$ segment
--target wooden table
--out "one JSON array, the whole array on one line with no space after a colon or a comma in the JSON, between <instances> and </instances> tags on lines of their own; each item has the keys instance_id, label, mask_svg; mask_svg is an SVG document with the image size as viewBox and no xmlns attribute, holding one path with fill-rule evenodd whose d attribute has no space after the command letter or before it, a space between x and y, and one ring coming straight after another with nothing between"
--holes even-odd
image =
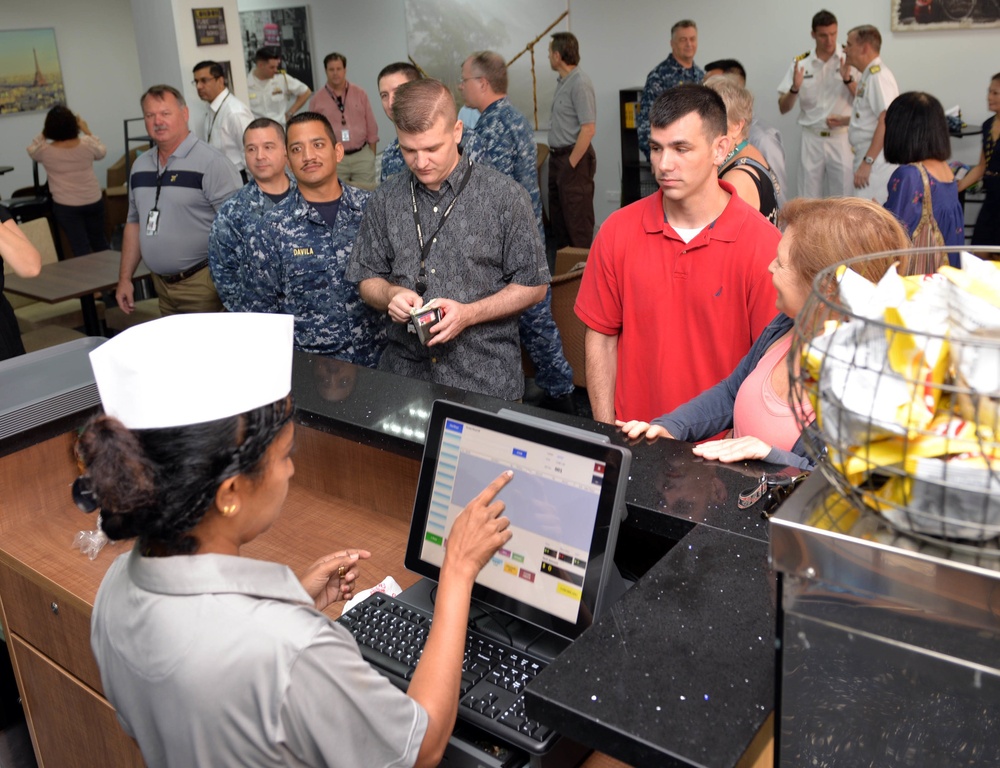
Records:
<instances>
[{"instance_id":1,"label":"wooden table","mask_svg":"<svg viewBox=\"0 0 1000 768\"><path fill-rule=\"evenodd\" d=\"M5 289L13 293L53 304L73 298L80 298L86 333L92 336L102 336L103 332L94 297L95 292L113 289L117 286L121 255L119 251L106 250L43 265L39 275L33 278L25 278L10 274L5 277ZM133 277L140 278L149 275L148 268L141 262Z\"/></svg>"}]
</instances>

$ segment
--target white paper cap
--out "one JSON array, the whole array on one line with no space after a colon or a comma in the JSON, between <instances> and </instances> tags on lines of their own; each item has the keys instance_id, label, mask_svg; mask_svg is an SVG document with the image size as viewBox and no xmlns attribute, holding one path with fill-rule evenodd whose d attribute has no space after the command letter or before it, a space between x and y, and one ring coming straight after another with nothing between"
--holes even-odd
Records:
<instances>
[{"instance_id":1,"label":"white paper cap","mask_svg":"<svg viewBox=\"0 0 1000 768\"><path fill-rule=\"evenodd\" d=\"M237 415L282 399L290 393L294 317L290 315L239 313L207 313L169 316L129 328L89 353L104 411L131 429L163 428L196 424Z\"/></svg>"}]
</instances>

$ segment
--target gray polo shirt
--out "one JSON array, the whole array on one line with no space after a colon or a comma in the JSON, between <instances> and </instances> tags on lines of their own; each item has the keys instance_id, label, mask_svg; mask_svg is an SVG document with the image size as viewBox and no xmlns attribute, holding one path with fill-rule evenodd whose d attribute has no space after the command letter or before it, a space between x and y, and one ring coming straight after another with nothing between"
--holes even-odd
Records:
<instances>
[{"instance_id":1,"label":"gray polo shirt","mask_svg":"<svg viewBox=\"0 0 1000 768\"><path fill-rule=\"evenodd\" d=\"M591 79L576 66L567 76L558 78L552 106L548 143L551 148L564 148L575 144L582 124L596 123L596 98Z\"/></svg>"},{"instance_id":2,"label":"gray polo shirt","mask_svg":"<svg viewBox=\"0 0 1000 768\"><path fill-rule=\"evenodd\" d=\"M211 226L217 212L228 198L241 188L242 181L235 167L222 153L190 133L168 159L165 167L160 167L156 148L151 149L137 158L130 174L128 223L139 223L140 249L143 260L152 272L163 275L174 275L207 260ZM157 231L154 235L147 235L147 216L155 205L160 212ZM160 190L157 202L158 181Z\"/></svg>"},{"instance_id":3,"label":"gray polo shirt","mask_svg":"<svg viewBox=\"0 0 1000 768\"><path fill-rule=\"evenodd\" d=\"M248 558L214 554L145 558L136 549L115 559L99 589L92 616L91 645L100 669L103 688L125 730L136 739L150 768L205 766L411 766L415 762L428 722L426 711L374 670L362 657L349 632L318 611L296 577L286 566Z\"/></svg>"}]
</instances>

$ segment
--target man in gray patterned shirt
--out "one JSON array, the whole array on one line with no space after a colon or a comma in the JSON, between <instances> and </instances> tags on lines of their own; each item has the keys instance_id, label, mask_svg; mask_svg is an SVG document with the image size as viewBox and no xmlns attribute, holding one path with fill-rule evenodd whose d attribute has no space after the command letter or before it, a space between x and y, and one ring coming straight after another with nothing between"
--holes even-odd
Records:
<instances>
[{"instance_id":1,"label":"man in gray patterned shirt","mask_svg":"<svg viewBox=\"0 0 1000 768\"><path fill-rule=\"evenodd\" d=\"M518 339L518 314L544 297L550 277L528 194L521 186L502 173L462 157L459 147L463 131L451 93L440 81L425 79L402 84L396 91L393 112L399 143L409 172L390 177L371 196L347 271L347 279L358 282L361 296L372 307L389 315L388 344L378 367L391 372L510 400L521 398L524 384ZM430 339L425 347L412 330L411 312L433 299L443 317L430 327Z\"/></svg>"}]
</instances>

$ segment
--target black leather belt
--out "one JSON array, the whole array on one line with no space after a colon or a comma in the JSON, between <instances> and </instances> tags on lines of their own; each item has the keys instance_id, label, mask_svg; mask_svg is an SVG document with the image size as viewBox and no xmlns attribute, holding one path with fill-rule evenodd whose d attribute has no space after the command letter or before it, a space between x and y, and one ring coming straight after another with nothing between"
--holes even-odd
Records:
<instances>
[{"instance_id":1,"label":"black leather belt","mask_svg":"<svg viewBox=\"0 0 1000 768\"><path fill-rule=\"evenodd\" d=\"M174 284L182 281L196 274L207 267L209 263L207 259L182 272L172 275L158 275L166 284Z\"/></svg>"},{"instance_id":2,"label":"black leather belt","mask_svg":"<svg viewBox=\"0 0 1000 768\"><path fill-rule=\"evenodd\" d=\"M559 156L571 153L575 145L570 145L563 147L550 147L550 153L555 156Z\"/></svg>"},{"instance_id":3,"label":"black leather belt","mask_svg":"<svg viewBox=\"0 0 1000 768\"><path fill-rule=\"evenodd\" d=\"M368 146L366 143L355 149L345 150L345 156L354 154L364 149Z\"/></svg>"}]
</instances>

